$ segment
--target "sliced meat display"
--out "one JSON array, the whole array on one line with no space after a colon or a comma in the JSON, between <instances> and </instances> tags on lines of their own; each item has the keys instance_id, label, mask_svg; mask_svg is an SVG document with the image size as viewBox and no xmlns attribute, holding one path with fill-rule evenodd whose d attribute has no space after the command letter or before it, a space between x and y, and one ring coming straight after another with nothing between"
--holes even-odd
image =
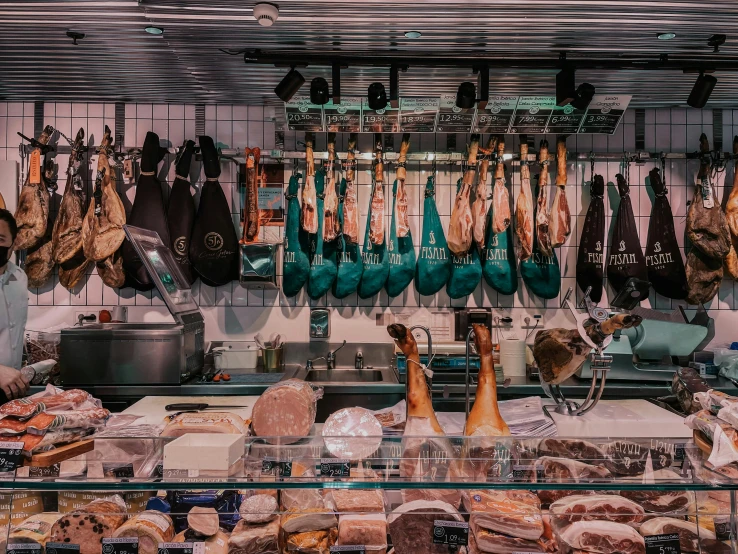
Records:
<instances>
[{"instance_id":1,"label":"sliced meat display","mask_svg":"<svg viewBox=\"0 0 738 554\"><path fill-rule=\"evenodd\" d=\"M681 514L689 512L694 513L695 492L686 490L663 491L655 490L621 490L620 495L642 506L646 512L664 514ZM685 482L681 476L672 470L668 469L661 469L653 472L649 480L644 478L645 483L652 483L656 486L660 482L672 482L676 483Z\"/></svg>"},{"instance_id":2,"label":"sliced meat display","mask_svg":"<svg viewBox=\"0 0 738 554\"><path fill-rule=\"evenodd\" d=\"M147 510L131 518L113 533L113 538L138 538L138 551L142 554L157 554L159 543L170 542L174 539L175 532L173 523L169 515L158 511L151 510Z\"/></svg>"},{"instance_id":3,"label":"sliced meat display","mask_svg":"<svg viewBox=\"0 0 738 554\"><path fill-rule=\"evenodd\" d=\"M349 140L346 161L346 188L343 198L343 226L342 231L344 239L350 244L359 244L359 213L357 195L357 191L355 181L356 170L355 151L358 138L356 134L352 134Z\"/></svg>"},{"instance_id":4,"label":"sliced meat display","mask_svg":"<svg viewBox=\"0 0 738 554\"><path fill-rule=\"evenodd\" d=\"M382 492L378 490L364 490L334 489L331 494L337 512L384 512L385 508L384 500Z\"/></svg>"},{"instance_id":5,"label":"sliced meat display","mask_svg":"<svg viewBox=\"0 0 738 554\"><path fill-rule=\"evenodd\" d=\"M670 453L625 440L616 440L605 445L607 456L603 465L615 475L630 476L642 474L646 471L660 470L672 466L672 457Z\"/></svg>"},{"instance_id":6,"label":"sliced meat display","mask_svg":"<svg viewBox=\"0 0 738 554\"><path fill-rule=\"evenodd\" d=\"M632 527L624 524L607 521L580 521L572 524L559 531L557 535L560 542L572 548L602 554L646 554L644 538Z\"/></svg>"},{"instance_id":7,"label":"sliced meat display","mask_svg":"<svg viewBox=\"0 0 738 554\"><path fill-rule=\"evenodd\" d=\"M189 529L203 537L208 537L214 535L219 530L219 515L216 509L211 507L194 506L187 514L187 522Z\"/></svg>"},{"instance_id":8,"label":"sliced meat display","mask_svg":"<svg viewBox=\"0 0 738 554\"><path fill-rule=\"evenodd\" d=\"M627 524L637 524L643 521L645 512L641 506L634 502L614 494L596 494L594 495L577 495L565 497L551 504L549 508L549 512L553 526L558 529L577 521L593 521L597 520L610 521Z\"/></svg>"},{"instance_id":9,"label":"sliced meat display","mask_svg":"<svg viewBox=\"0 0 738 554\"><path fill-rule=\"evenodd\" d=\"M583 293L590 288L590 299L597 304L602 299L604 267L605 223L604 195L605 185L603 176L594 174L590 187L590 204L587 211L582 229L577 256L576 271L577 284Z\"/></svg>"},{"instance_id":10,"label":"sliced meat display","mask_svg":"<svg viewBox=\"0 0 738 554\"><path fill-rule=\"evenodd\" d=\"M491 554L534 554L546 552L545 546L539 541L525 539L508 535L483 528L477 525L470 525L470 538L473 538L474 544L477 552Z\"/></svg>"},{"instance_id":11,"label":"sliced meat display","mask_svg":"<svg viewBox=\"0 0 738 554\"><path fill-rule=\"evenodd\" d=\"M527 491L508 491L489 489L465 491L462 496L465 508L470 514L470 525L515 537L533 541L540 538L544 531L539 499L534 493Z\"/></svg>"},{"instance_id":12,"label":"sliced meat display","mask_svg":"<svg viewBox=\"0 0 738 554\"><path fill-rule=\"evenodd\" d=\"M607 454L603 449L591 442L580 439L570 439L546 438L541 441L538 446L538 455L543 456L568 458L595 464L599 466L599 462L607 459Z\"/></svg>"},{"instance_id":13,"label":"sliced meat display","mask_svg":"<svg viewBox=\"0 0 738 554\"><path fill-rule=\"evenodd\" d=\"M31 152L29 158L29 170L19 196L15 217L18 229L14 246L16 250L30 249L35 246L42 240L46 233L50 208L50 195L43 177L44 164L42 151L40 147L35 147ZM52 126L46 126L37 140L40 145L47 145L55 131Z\"/></svg>"},{"instance_id":14,"label":"sliced meat display","mask_svg":"<svg viewBox=\"0 0 738 554\"><path fill-rule=\"evenodd\" d=\"M487 203L488 190L487 185L487 179L490 157L494 155L497 144L497 139L495 135L492 135L489 140L488 145L486 149L480 149L485 154L480 164L478 181L475 193L475 198L472 207L473 229L473 238L482 253L485 249L486 225L488 208Z\"/></svg>"},{"instance_id":15,"label":"sliced meat display","mask_svg":"<svg viewBox=\"0 0 738 554\"><path fill-rule=\"evenodd\" d=\"M646 281L648 277L648 271L638 235L638 230L629 193L630 187L623 175L617 173L616 178L618 191L620 198L620 204L615 219L611 242L608 251L607 277L610 284L616 292L621 291L629 278L634 277Z\"/></svg>"},{"instance_id":16,"label":"sliced meat display","mask_svg":"<svg viewBox=\"0 0 738 554\"><path fill-rule=\"evenodd\" d=\"M456 195L452 209L448 232L448 247L453 254L460 257L466 254L471 247L473 235L473 222L470 201L470 195L476 167L479 142L479 135L472 135L468 150L467 167L464 173L462 185Z\"/></svg>"},{"instance_id":17,"label":"sliced meat display","mask_svg":"<svg viewBox=\"0 0 738 554\"><path fill-rule=\"evenodd\" d=\"M731 242L730 230L725 214L722 210L714 186L711 180L711 162L709 144L707 137L703 132L700 138L700 150L702 157L693 199L688 208L686 230L687 236L694 247L710 258L722 260L729 253Z\"/></svg>"},{"instance_id":18,"label":"sliced meat display","mask_svg":"<svg viewBox=\"0 0 738 554\"><path fill-rule=\"evenodd\" d=\"M266 437L268 442L284 444L295 442L308 435L315 421L317 406L317 401L322 395L322 390L316 391L307 383L298 379L290 379L271 386L261 395L254 405L252 413L252 424L254 432L257 436Z\"/></svg>"},{"instance_id":19,"label":"sliced meat display","mask_svg":"<svg viewBox=\"0 0 738 554\"><path fill-rule=\"evenodd\" d=\"M566 141L565 137L559 136L557 140L557 165L556 190L551 209L549 233L550 232L552 247L556 247L561 246L569 235L571 230L570 225L571 216L565 189L567 180L566 163Z\"/></svg>"},{"instance_id":20,"label":"sliced meat display","mask_svg":"<svg viewBox=\"0 0 738 554\"><path fill-rule=\"evenodd\" d=\"M336 174L334 165L335 159L335 133L329 133L328 144L329 162L326 171L326 179L327 183L324 186L324 213L323 236L324 241L332 241L336 239L340 231L340 227L338 215L339 209L339 201L336 189Z\"/></svg>"},{"instance_id":21,"label":"sliced meat display","mask_svg":"<svg viewBox=\"0 0 738 554\"><path fill-rule=\"evenodd\" d=\"M381 447L382 437L382 428L372 411L359 407L341 408L330 415L324 424L321 432L325 446L332 455L339 459L361 460L372 456Z\"/></svg>"},{"instance_id":22,"label":"sliced meat display","mask_svg":"<svg viewBox=\"0 0 738 554\"><path fill-rule=\"evenodd\" d=\"M255 241L259 236L260 223L258 201L260 149L258 147L252 148L246 147L244 153L246 164L246 176L245 207L243 211L243 230L241 242L246 243Z\"/></svg>"},{"instance_id":23,"label":"sliced meat display","mask_svg":"<svg viewBox=\"0 0 738 554\"><path fill-rule=\"evenodd\" d=\"M434 520L462 522L463 518L455 508L449 504L441 501L431 501L417 500L400 505L388 517L389 531L396 554L453 554L459 552L459 548L441 544L434 544L433 539Z\"/></svg>"},{"instance_id":24,"label":"sliced meat display","mask_svg":"<svg viewBox=\"0 0 738 554\"><path fill-rule=\"evenodd\" d=\"M520 149L520 166L521 188L517 201L516 208L516 220L515 231L520 245L519 256L519 260L526 260L531 257L533 250L534 234L535 230L533 200L530 182L530 171L528 163L528 146L526 137L522 135Z\"/></svg>"},{"instance_id":25,"label":"sliced meat display","mask_svg":"<svg viewBox=\"0 0 738 554\"><path fill-rule=\"evenodd\" d=\"M656 535L662 535L675 533L679 535L679 539L681 551L685 553L714 552L712 550L700 549L701 540L716 540L715 533L703 527L698 527L695 523L681 519L666 517L658 517L644 522L639 529L640 533L645 537Z\"/></svg>"},{"instance_id":26,"label":"sliced meat display","mask_svg":"<svg viewBox=\"0 0 738 554\"><path fill-rule=\"evenodd\" d=\"M189 285L193 284L196 278L189 257L189 251L196 210L189 177L191 162L195 147L194 141L188 139L180 149L175 163L176 173L169 200L167 215L168 228L171 241L171 248L178 266Z\"/></svg>"},{"instance_id":27,"label":"sliced meat display","mask_svg":"<svg viewBox=\"0 0 738 554\"><path fill-rule=\"evenodd\" d=\"M533 476L536 482L540 481L548 483L577 483L607 479L611 477L610 471L602 467L564 458L556 458L544 456L535 461L536 472ZM538 496L542 504L547 506L564 497L582 493L570 490L538 490Z\"/></svg>"},{"instance_id":28,"label":"sliced meat display","mask_svg":"<svg viewBox=\"0 0 738 554\"><path fill-rule=\"evenodd\" d=\"M505 184L504 165L504 150L505 144L502 136L497 141L497 153L495 173L495 181L492 200L493 208L492 229L492 233L499 234L506 230L511 223L510 202L509 195Z\"/></svg>"},{"instance_id":29,"label":"sliced meat display","mask_svg":"<svg viewBox=\"0 0 738 554\"><path fill-rule=\"evenodd\" d=\"M397 229L397 238L406 238L410 232L408 195L405 182L407 172L405 167L407 155L410 145L410 133L403 134L396 170L397 185L395 209L395 213Z\"/></svg>"},{"instance_id":30,"label":"sliced meat display","mask_svg":"<svg viewBox=\"0 0 738 554\"><path fill-rule=\"evenodd\" d=\"M269 494L256 494L245 499L241 504L239 508L239 513L242 519L248 523L266 523L273 520L277 517L278 504L276 498Z\"/></svg>"},{"instance_id":31,"label":"sliced meat display","mask_svg":"<svg viewBox=\"0 0 738 554\"><path fill-rule=\"evenodd\" d=\"M54 225L52 234L53 252L53 261L58 264L63 264L82 254L82 223L84 215L84 196L82 190L82 181L80 173L80 168L84 153L84 130L80 128L73 143L67 170L67 178L64 193Z\"/></svg>"},{"instance_id":32,"label":"sliced meat display","mask_svg":"<svg viewBox=\"0 0 738 554\"><path fill-rule=\"evenodd\" d=\"M318 224L317 195L315 187L315 172L313 152L314 142L315 138L313 133L306 133L305 137L306 149L306 157L307 175L303 186L301 212L301 221L302 227L307 233L314 234L318 232Z\"/></svg>"},{"instance_id":33,"label":"sliced meat display","mask_svg":"<svg viewBox=\"0 0 738 554\"><path fill-rule=\"evenodd\" d=\"M535 217L537 245L542 255L552 257L553 253L549 231L550 223L550 216L548 194L548 184L549 174L548 170L549 160L548 143L545 139L540 142L539 155L539 162L541 166L539 178L537 204Z\"/></svg>"},{"instance_id":34,"label":"sliced meat display","mask_svg":"<svg viewBox=\"0 0 738 554\"><path fill-rule=\"evenodd\" d=\"M370 211L369 234L371 243L375 245L383 245L385 240L385 212L384 181L383 146L380 139L375 142L375 159L373 175L373 182Z\"/></svg>"},{"instance_id":35,"label":"sliced meat display","mask_svg":"<svg viewBox=\"0 0 738 554\"><path fill-rule=\"evenodd\" d=\"M52 527L49 540L53 542L64 542L80 545L80 554L100 554L102 538L113 538L115 532L125 521L127 516L124 502L118 495L111 500L104 499L94 500L85 506L62 516Z\"/></svg>"},{"instance_id":36,"label":"sliced meat display","mask_svg":"<svg viewBox=\"0 0 738 554\"><path fill-rule=\"evenodd\" d=\"M279 521L275 520L261 525L253 525L241 520L236 526L228 539L228 554L280 554L279 540L280 534L280 528Z\"/></svg>"},{"instance_id":37,"label":"sliced meat display","mask_svg":"<svg viewBox=\"0 0 738 554\"><path fill-rule=\"evenodd\" d=\"M90 200L87 212L83 221L82 231L83 249L85 257L96 262L106 262L106 265L113 265L117 266L117 262L108 263L107 259L115 255L125 239L125 233L122 228L126 221L125 209L116 189L116 174L114 168L110 166L109 158L112 154L112 140L110 128L106 126L99 148L97 170L93 196Z\"/></svg>"},{"instance_id":38,"label":"sliced meat display","mask_svg":"<svg viewBox=\"0 0 738 554\"><path fill-rule=\"evenodd\" d=\"M348 515L339 516L338 535L338 543L341 545L365 545L374 554L378 548L387 546L387 519L384 514Z\"/></svg>"},{"instance_id":39,"label":"sliced meat display","mask_svg":"<svg viewBox=\"0 0 738 554\"><path fill-rule=\"evenodd\" d=\"M215 286L223 286L238 276L238 239L228 203L218 179L221 172L219 156L212 138L207 136L200 136L199 141L203 159L203 165L206 181L202 187L198 209L193 228L189 254L192 267L206 285Z\"/></svg>"},{"instance_id":40,"label":"sliced meat display","mask_svg":"<svg viewBox=\"0 0 738 554\"><path fill-rule=\"evenodd\" d=\"M130 214L127 221L130 225L156 232L162 241L167 246L171 244L165 204L162 189L162 185L157 176L158 164L164 157L167 151L160 147L159 136L152 132L147 132L142 151L140 166L140 175L137 183L136 194ZM137 290L142 291L148 291L154 288L154 284L149 275L147 270L132 243L127 240L122 244L123 267L127 277L127 284Z\"/></svg>"}]
</instances>

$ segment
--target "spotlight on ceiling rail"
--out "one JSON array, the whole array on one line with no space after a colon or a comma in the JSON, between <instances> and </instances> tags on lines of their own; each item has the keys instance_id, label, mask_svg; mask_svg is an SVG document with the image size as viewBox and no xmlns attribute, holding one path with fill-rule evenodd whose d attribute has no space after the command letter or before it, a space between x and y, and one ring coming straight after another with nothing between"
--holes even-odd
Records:
<instances>
[{"instance_id":1,"label":"spotlight on ceiling rail","mask_svg":"<svg viewBox=\"0 0 738 554\"><path fill-rule=\"evenodd\" d=\"M387 95L383 84L379 82L374 82L368 88L367 99L369 108L373 110L378 110L386 108L387 104Z\"/></svg>"},{"instance_id":2,"label":"spotlight on ceiling rail","mask_svg":"<svg viewBox=\"0 0 738 554\"><path fill-rule=\"evenodd\" d=\"M323 105L328 102L330 95L329 87L325 78L317 77L311 81L310 90L310 100L312 104Z\"/></svg>"},{"instance_id":3,"label":"spotlight on ceiling rail","mask_svg":"<svg viewBox=\"0 0 738 554\"><path fill-rule=\"evenodd\" d=\"M456 107L463 109L469 109L473 108L476 100L476 91L474 83L466 81L468 82L463 82L459 85L455 103Z\"/></svg>"},{"instance_id":4,"label":"spotlight on ceiling rail","mask_svg":"<svg viewBox=\"0 0 738 554\"><path fill-rule=\"evenodd\" d=\"M284 102L289 102L292 97L296 94L305 82L305 78L297 71L293 67L290 70L274 89L276 95Z\"/></svg>"},{"instance_id":5,"label":"spotlight on ceiling rail","mask_svg":"<svg viewBox=\"0 0 738 554\"><path fill-rule=\"evenodd\" d=\"M339 105L341 102L341 66L339 62L332 62L332 93L333 101L334 105Z\"/></svg>"},{"instance_id":6,"label":"spotlight on ceiling rail","mask_svg":"<svg viewBox=\"0 0 738 554\"><path fill-rule=\"evenodd\" d=\"M595 87L588 83L581 83L575 93L575 98L570 104L575 108L581 110L585 110L591 102L595 93Z\"/></svg>"},{"instance_id":7,"label":"spotlight on ceiling rail","mask_svg":"<svg viewBox=\"0 0 738 554\"><path fill-rule=\"evenodd\" d=\"M575 70L570 67L566 67L559 72L556 77L556 101L558 106L572 105L576 109L586 109L591 102L595 92L595 87L588 83L583 83L576 87Z\"/></svg>"},{"instance_id":8,"label":"spotlight on ceiling rail","mask_svg":"<svg viewBox=\"0 0 738 554\"><path fill-rule=\"evenodd\" d=\"M705 75L703 71L701 71L691 91L687 100L687 104L691 107L696 108L703 108L706 104L717 83L717 79L711 75Z\"/></svg>"}]
</instances>

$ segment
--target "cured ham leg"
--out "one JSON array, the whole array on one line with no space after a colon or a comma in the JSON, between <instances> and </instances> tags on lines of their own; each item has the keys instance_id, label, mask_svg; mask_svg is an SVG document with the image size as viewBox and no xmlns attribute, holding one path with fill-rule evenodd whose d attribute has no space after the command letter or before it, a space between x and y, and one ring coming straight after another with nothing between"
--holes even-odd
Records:
<instances>
[{"instance_id":1,"label":"cured ham leg","mask_svg":"<svg viewBox=\"0 0 738 554\"><path fill-rule=\"evenodd\" d=\"M473 235L473 227L472 212L470 202L470 195L474 177L474 167L477 162L479 135L472 135L468 150L467 169L464 174L462 185L457 193L452 210L448 236L448 246L452 253L461 258L467 253L471 246Z\"/></svg>"},{"instance_id":2,"label":"cured ham leg","mask_svg":"<svg viewBox=\"0 0 738 554\"><path fill-rule=\"evenodd\" d=\"M547 383L554 385L562 383L581 368L591 351L591 347L587 344L576 329L572 330L557 328L540 331L536 336L533 348L533 355L539 367L542 379ZM642 317L628 314L618 314L599 324L591 320L592 324L586 327L587 335L596 343L600 342L602 338L612 334L617 330L626 329L640 325Z\"/></svg>"},{"instance_id":3,"label":"cured ham leg","mask_svg":"<svg viewBox=\"0 0 738 554\"><path fill-rule=\"evenodd\" d=\"M734 175L732 190L729 196L726 206L726 218L733 237L738 239L738 162L735 162ZM733 142L733 152L734 156L738 156L738 136L735 136Z\"/></svg>"},{"instance_id":4,"label":"cured ham leg","mask_svg":"<svg viewBox=\"0 0 738 554\"><path fill-rule=\"evenodd\" d=\"M29 249L39 244L46 232L49 213L50 196L42 177L42 149L37 147L32 150L29 159L29 170L20 194L18 204L15 215L18 231L14 245L16 250ZM39 145L47 145L54 132L53 126L46 126L38 139Z\"/></svg>"},{"instance_id":5,"label":"cured ham leg","mask_svg":"<svg viewBox=\"0 0 738 554\"><path fill-rule=\"evenodd\" d=\"M314 134L310 133L306 133L305 141L306 143L306 154L307 174L303 188L302 194L301 219L302 227L307 233L316 234L318 230L317 196L315 184L315 171L313 154L314 138Z\"/></svg>"},{"instance_id":6,"label":"cured ham leg","mask_svg":"<svg viewBox=\"0 0 738 554\"><path fill-rule=\"evenodd\" d=\"M42 239L33 249L29 250L28 255L25 261L24 270L27 276L29 288L38 288L43 286L50 278L55 264L53 260L53 249L51 233L51 225L47 225L46 233ZM46 189L46 183L51 182L55 176L55 166L52 160L48 160L44 173L44 183L42 186Z\"/></svg>"},{"instance_id":7,"label":"cured ham leg","mask_svg":"<svg viewBox=\"0 0 738 554\"><path fill-rule=\"evenodd\" d=\"M396 168L396 175L398 183L395 202L396 210L396 231L398 238L403 238L407 236L410 231L408 197L405 184L406 176L406 158L410 143L410 133L403 134L398 161Z\"/></svg>"},{"instance_id":8,"label":"cured ham leg","mask_svg":"<svg viewBox=\"0 0 738 554\"><path fill-rule=\"evenodd\" d=\"M245 148L246 170L246 207L244 215L244 221L243 234L241 244L245 243L252 242L258 238L260 225L258 202L258 170L260 158L260 150L258 147L252 148Z\"/></svg>"},{"instance_id":9,"label":"cured ham leg","mask_svg":"<svg viewBox=\"0 0 738 554\"><path fill-rule=\"evenodd\" d=\"M571 216L565 189L567 180L566 165L566 137L560 136L557 141L557 173L556 184L557 186L551 210L550 225L551 247L557 247L563 244L570 233L570 222Z\"/></svg>"},{"instance_id":10,"label":"cured ham leg","mask_svg":"<svg viewBox=\"0 0 738 554\"><path fill-rule=\"evenodd\" d=\"M79 174L80 163L83 155L84 139L84 129L80 128L77 134L70 154L67 172L67 179L63 198L54 225L52 234L53 252L53 259L55 263L62 264L79 255L82 251L82 225L84 214L84 199L81 190L81 178Z\"/></svg>"},{"instance_id":11,"label":"cured ham leg","mask_svg":"<svg viewBox=\"0 0 738 554\"><path fill-rule=\"evenodd\" d=\"M385 238L385 207L383 177L383 160L382 156L383 152L382 147L381 136L380 134L375 146L375 153L376 159L374 169L374 183L371 202L370 241L376 245L383 245Z\"/></svg>"},{"instance_id":12,"label":"cured ham leg","mask_svg":"<svg viewBox=\"0 0 738 554\"><path fill-rule=\"evenodd\" d=\"M516 222L515 229L520 245L519 259L522 261L530 258L533 250L534 234L533 202L530 184L530 172L527 159L528 155L528 146L525 137L521 137L520 156L520 160L521 190L518 197L516 208Z\"/></svg>"},{"instance_id":13,"label":"cured ham leg","mask_svg":"<svg viewBox=\"0 0 738 554\"><path fill-rule=\"evenodd\" d=\"M485 249L485 237L487 213L487 177L489 165L489 158L495 150L497 143L497 137L493 135L490 138L486 149L480 149L486 155L480 164L479 176L477 187L475 193L475 199L472 205L473 231L473 238L482 253Z\"/></svg>"},{"instance_id":14,"label":"cured ham leg","mask_svg":"<svg viewBox=\"0 0 738 554\"><path fill-rule=\"evenodd\" d=\"M549 220L548 193L548 166L549 162L548 145L548 141L544 140L541 143L539 153L539 162L541 165L541 170L539 178L539 188L537 201L536 220L536 236L538 248L543 256L552 257L553 251L549 234Z\"/></svg>"},{"instance_id":15,"label":"cured ham leg","mask_svg":"<svg viewBox=\"0 0 738 554\"><path fill-rule=\"evenodd\" d=\"M338 217L339 202L336 190L336 183L334 167L336 133L329 133L328 144L329 161L328 168L328 180L324 193L324 216L323 235L324 241L331 241L336 239L340 231L340 227Z\"/></svg>"},{"instance_id":16,"label":"cured ham leg","mask_svg":"<svg viewBox=\"0 0 738 554\"><path fill-rule=\"evenodd\" d=\"M505 185L504 166L504 162L503 158L505 145L502 136L498 142L497 149L498 153L493 194L493 210L492 233L497 234L501 233L507 229L511 221L509 194Z\"/></svg>"},{"instance_id":17,"label":"cured ham leg","mask_svg":"<svg viewBox=\"0 0 738 554\"><path fill-rule=\"evenodd\" d=\"M343 204L343 235L345 240L349 243L354 244L358 244L359 240L359 214L357 196L357 192L355 184L355 171L356 167L355 154L355 150L357 143L357 135L353 133L349 136L346 164L346 189Z\"/></svg>"}]
</instances>

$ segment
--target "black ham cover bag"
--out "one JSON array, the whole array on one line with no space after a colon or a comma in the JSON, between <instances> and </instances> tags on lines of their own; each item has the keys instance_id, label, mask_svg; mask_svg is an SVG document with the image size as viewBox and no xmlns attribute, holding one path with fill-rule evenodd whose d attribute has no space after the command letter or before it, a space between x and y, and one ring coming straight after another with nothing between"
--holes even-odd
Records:
<instances>
[{"instance_id":1,"label":"black ham cover bag","mask_svg":"<svg viewBox=\"0 0 738 554\"><path fill-rule=\"evenodd\" d=\"M162 190L162 186L156 174L159 163L166 153L166 149L160 148L158 135L152 132L148 132L143 146L140 167L140 174L136 189L136 194L130 215L127 219L127 223L134 226L157 232L165 245L171 245L166 210ZM126 276L126 284L139 291L147 291L154 288L154 284L135 249L128 239L122 245L123 266Z\"/></svg>"},{"instance_id":2,"label":"black ham cover bag","mask_svg":"<svg viewBox=\"0 0 738 554\"><path fill-rule=\"evenodd\" d=\"M650 182L655 194L649 226L645 257L648 274L648 279L657 293L670 299L684 299L687 295L687 280L685 268L677 241L674 225L673 217L667 196L667 191L659 173L659 169L655 168L649 172Z\"/></svg>"},{"instance_id":3,"label":"black ham cover bag","mask_svg":"<svg viewBox=\"0 0 738 554\"><path fill-rule=\"evenodd\" d=\"M600 302L603 290L605 227L604 191L605 187L604 180L601 175L594 175L590 187L591 200L586 215L581 235L576 266L576 281L583 293L591 286L590 299L595 303Z\"/></svg>"},{"instance_id":4,"label":"black ham cover bag","mask_svg":"<svg viewBox=\"0 0 738 554\"><path fill-rule=\"evenodd\" d=\"M643 280L647 280L647 271L645 259L641 247L639 239L631 201L629 194L629 185L621 174L616 175L618 191L621 199L608 252L607 277L614 290L620 292L629 278L633 277Z\"/></svg>"},{"instance_id":5,"label":"black ham cover bag","mask_svg":"<svg viewBox=\"0 0 738 554\"><path fill-rule=\"evenodd\" d=\"M192 230L195 218L195 204L190 188L189 172L195 144L193 140L187 140L180 151L176 163L176 174L170 197L167 215L171 245L177 264L190 285L195 281L196 277L192 269L189 257L189 252Z\"/></svg>"},{"instance_id":6,"label":"black ham cover bag","mask_svg":"<svg viewBox=\"0 0 738 554\"><path fill-rule=\"evenodd\" d=\"M203 164L206 180L202 187L199 205L193 229L190 247L190 260L195 271L204 283L210 286L223 286L238 277L238 239L226 197L218 180L221 170L217 151L211 136L200 136L199 142L203 159Z\"/></svg>"}]
</instances>

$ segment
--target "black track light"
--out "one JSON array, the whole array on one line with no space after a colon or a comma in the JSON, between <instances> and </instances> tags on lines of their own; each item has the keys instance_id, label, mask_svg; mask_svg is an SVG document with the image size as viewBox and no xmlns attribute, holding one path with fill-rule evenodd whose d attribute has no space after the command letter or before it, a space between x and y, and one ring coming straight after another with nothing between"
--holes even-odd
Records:
<instances>
[{"instance_id":1,"label":"black track light","mask_svg":"<svg viewBox=\"0 0 738 554\"><path fill-rule=\"evenodd\" d=\"M327 103L330 97L329 87L325 78L317 77L311 81L310 90L310 100L312 104L323 105Z\"/></svg>"},{"instance_id":2,"label":"black track light","mask_svg":"<svg viewBox=\"0 0 738 554\"><path fill-rule=\"evenodd\" d=\"M341 65L337 62L332 62L332 93L333 101L334 105L339 105L341 102L341 86L340 82L341 74Z\"/></svg>"},{"instance_id":3,"label":"black track light","mask_svg":"<svg viewBox=\"0 0 738 554\"><path fill-rule=\"evenodd\" d=\"M383 84L379 82L376 82L369 85L367 96L369 109L378 110L386 108L387 104L387 95Z\"/></svg>"},{"instance_id":4,"label":"black track light","mask_svg":"<svg viewBox=\"0 0 738 554\"><path fill-rule=\"evenodd\" d=\"M476 100L476 91L474 83L470 82L462 82L459 86L456 97L455 105L459 108L464 109L469 109L473 108Z\"/></svg>"},{"instance_id":5,"label":"black track light","mask_svg":"<svg viewBox=\"0 0 738 554\"><path fill-rule=\"evenodd\" d=\"M711 75L706 75L701 71L687 100L687 104L691 107L696 108L703 108L706 104L711 94L717 83L717 79Z\"/></svg>"},{"instance_id":6,"label":"black track light","mask_svg":"<svg viewBox=\"0 0 738 554\"><path fill-rule=\"evenodd\" d=\"M575 98L571 102L571 106L580 110L585 110L591 102L595 93L595 87L588 83L580 84L575 93Z\"/></svg>"},{"instance_id":7,"label":"black track light","mask_svg":"<svg viewBox=\"0 0 738 554\"><path fill-rule=\"evenodd\" d=\"M274 89L276 95L284 102L289 102L294 95L298 92L301 87L305 82L305 78L298 72L293 67Z\"/></svg>"},{"instance_id":8,"label":"black track light","mask_svg":"<svg viewBox=\"0 0 738 554\"><path fill-rule=\"evenodd\" d=\"M576 97L575 72L573 68L564 68L556 75L556 101L558 106L564 106L570 104Z\"/></svg>"}]
</instances>

